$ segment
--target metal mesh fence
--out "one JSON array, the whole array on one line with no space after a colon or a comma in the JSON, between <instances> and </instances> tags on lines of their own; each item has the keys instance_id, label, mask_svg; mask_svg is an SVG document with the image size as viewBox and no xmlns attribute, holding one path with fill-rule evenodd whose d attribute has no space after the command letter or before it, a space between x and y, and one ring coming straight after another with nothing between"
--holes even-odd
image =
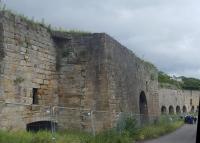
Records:
<instances>
[{"instance_id":1,"label":"metal mesh fence","mask_svg":"<svg viewBox=\"0 0 200 143\"><path fill-rule=\"evenodd\" d=\"M2 102L0 104L1 107L0 112L0 123L1 129L12 130L17 130L31 128L38 128L39 131L42 126L38 123L41 122L48 121L52 121L52 115L51 108L50 106L32 105L16 103ZM36 124L30 124L34 122L36 122Z\"/></svg>"},{"instance_id":2,"label":"metal mesh fence","mask_svg":"<svg viewBox=\"0 0 200 143\"><path fill-rule=\"evenodd\" d=\"M62 131L63 130L67 130L65 129L72 130L76 130L92 132L92 118L91 114L92 111L88 109L75 108L63 107L55 106L53 107L52 108L53 114L52 118L58 123L58 129Z\"/></svg>"},{"instance_id":3,"label":"metal mesh fence","mask_svg":"<svg viewBox=\"0 0 200 143\"><path fill-rule=\"evenodd\" d=\"M136 114L132 112L119 112L101 111L97 111L88 109L53 106L30 105L14 103L0 103L0 126L8 130L12 130L25 129L28 131L32 131L47 130L51 131L53 138L54 138L56 132L61 132L69 130L76 130L90 133L94 135L104 130L113 129L120 133L127 129L127 128L136 129L140 128L146 125L159 123L166 122L172 122L180 119L180 116L174 115L168 115L160 116L146 115Z\"/></svg>"}]
</instances>

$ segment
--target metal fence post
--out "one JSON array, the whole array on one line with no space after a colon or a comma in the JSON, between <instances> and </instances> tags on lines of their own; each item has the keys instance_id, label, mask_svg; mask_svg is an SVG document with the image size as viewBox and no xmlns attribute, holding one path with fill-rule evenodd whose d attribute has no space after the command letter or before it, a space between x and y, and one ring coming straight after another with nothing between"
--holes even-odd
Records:
<instances>
[{"instance_id":1,"label":"metal fence post","mask_svg":"<svg viewBox=\"0 0 200 143\"><path fill-rule=\"evenodd\" d=\"M55 143L56 142L55 133L55 125L54 121L55 119L54 118L55 114L55 110L56 106L50 106L50 110L51 116L50 114L51 122L51 128L52 138L52 142Z\"/></svg>"},{"instance_id":2,"label":"metal fence post","mask_svg":"<svg viewBox=\"0 0 200 143\"><path fill-rule=\"evenodd\" d=\"M95 111L91 110L90 112L91 116L91 120L92 128L92 133L94 137L96 134L95 125L93 116L93 112Z\"/></svg>"}]
</instances>

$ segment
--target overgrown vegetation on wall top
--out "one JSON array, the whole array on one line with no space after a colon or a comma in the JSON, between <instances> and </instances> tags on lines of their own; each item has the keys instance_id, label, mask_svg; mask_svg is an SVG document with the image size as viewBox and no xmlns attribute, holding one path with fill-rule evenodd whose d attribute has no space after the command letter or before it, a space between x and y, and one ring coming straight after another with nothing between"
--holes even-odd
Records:
<instances>
[{"instance_id":1,"label":"overgrown vegetation on wall top","mask_svg":"<svg viewBox=\"0 0 200 143\"><path fill-rule=\"evenodd\" d=\"M49 32L53 33L51 32L60 32L68 34L73 34L78 35L89 34L90 32L80 30L76 29L65 29L61 27L54 27L50 24L48 24L46 23L44 18L41 19L41 21L38 21L33 18L35 17L30 18L22 14L20 14L12 10L8 9L5 3L4 3L0 0L0 12L6 12L12 15L14 15L20 17L22 21L23 20L26 21L29 25L30 27L35 28L38 26L40 26L46 28Z\"/></svg>"}]
</instances>

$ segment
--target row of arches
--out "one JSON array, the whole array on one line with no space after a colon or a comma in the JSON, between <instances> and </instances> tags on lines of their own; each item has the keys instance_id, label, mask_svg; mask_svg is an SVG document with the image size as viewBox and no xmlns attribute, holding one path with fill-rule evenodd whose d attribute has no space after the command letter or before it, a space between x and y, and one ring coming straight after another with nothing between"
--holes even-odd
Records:
<instances>
[{"instance_id":1,"label":"row of arches","mask_svg":"<svg viewBox=\"0 0 200 143\"><path fill-rule=\"evenodd\" d=\"M176 112L176 114L187 113L188 111L187 112L187 107L184 105L182 108L181 110L181 108L178 104L175 109L171 104L167 110L167 107L166 106L162 106L161 109L161 113L163 114L167 114L167 113L171 114L175 114ZM191 110L190 112L194 112L195 110L194 109L194 105L193 107L192 105Z\"/></svg>"}]
</instances>

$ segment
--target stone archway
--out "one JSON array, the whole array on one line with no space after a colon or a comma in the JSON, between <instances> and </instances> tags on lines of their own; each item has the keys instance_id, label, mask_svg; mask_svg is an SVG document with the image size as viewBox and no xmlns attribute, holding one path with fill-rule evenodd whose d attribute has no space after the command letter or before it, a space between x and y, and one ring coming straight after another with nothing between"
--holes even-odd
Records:
<instances>
[{"instance_id":1,"label":"stone archway","mask_svg":"<svg viewBox=\"0 0 200 143\"><path fill-rule=\"evenodd\" d=\"M181 109L179 105L177 106L176 107L176 114L181 114Z\"/></svg>"},{"instance_id":2,"label":"stone archway","mask_svg":"<svg viewBox=\"0 0 200 143\"><path fill-rule=\"evenodd\" d=\"M187 109L185 105L183 107L183 113L187 113Z\"/></svg>"},{"instance_id":3,"label":"stone archway","mask_svg":"<svg viewBox=\"0 0 200 143\"><path fill-rule=\"evenodd\" d=\"M36 122L32 122L27 124L26 126L26 130L29 131L37 132L43 130L51 131L53 128L53 130L57 129L57 123L56 122L46 121L38 121Z\"/></svg>"},{"instance_id":4,"label":"stone archway","mask_svg":"<svg viewBox=\"0 0 200 143\"><path fill-rule=\"evenodd\" d=\"M146 96L144 91L143 90L140 94L139 103L140 110L140 114L144 115L148 115L148 109Z\"/></svg>"},{"instance_id":5,"label":"stone archway","mask_svg":"<svg viewBox=\"0 0 200 143\"><path fill-rule=\"evenodd\" d=\"M139 101L140 116L141 123L143 124L148 121L148 108L146 96L144 91L143 90L140 94Z\"/></svg>"},{"instance_id":6,"label":"stone archway","mask_svg":"<svg viewBox=\"0 0 200 143\"><path fill-rule=\"evenodd\" d=\"M162 115L167 114L167 110L166 106L162 106L161 109L161 114L164 114Z\"/></svg>"},{"instance_id":7,"label":"stone archway","mask_svg":"<svg viewBox=\"0 0 200 143\"><path fill-rule=\"evenodd\" d=\"M170 115L174 114L174 108L171 104L169 107L169 114L172 114Z\"/></svg>"}]
</instances>

